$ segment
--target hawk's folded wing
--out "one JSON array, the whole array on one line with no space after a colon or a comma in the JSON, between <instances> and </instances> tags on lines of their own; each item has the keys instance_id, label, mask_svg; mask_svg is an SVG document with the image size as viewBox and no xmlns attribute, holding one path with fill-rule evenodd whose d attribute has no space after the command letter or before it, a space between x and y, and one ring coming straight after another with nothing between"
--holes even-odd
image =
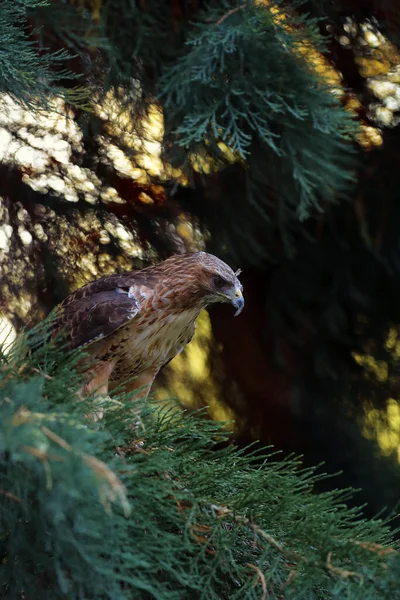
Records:
<instances>
[{"instance_id":1,"label":"hawk's folded wing","mask_svg":"<svg viewBox=\"0 0 400 600\"><path fill-rule=\"evenodd\" d=\"M88 287L84 296L80 290L67 298L59 307L59 316L56 322L54 335L62 332L72 348L86 346L94 342L105 338L133 319L139 311L139 304L134 295L134 290L133 286L127 289L115 287L111 290L97 291L95 286L91 291Z\"/></svg>"}]
</instances>

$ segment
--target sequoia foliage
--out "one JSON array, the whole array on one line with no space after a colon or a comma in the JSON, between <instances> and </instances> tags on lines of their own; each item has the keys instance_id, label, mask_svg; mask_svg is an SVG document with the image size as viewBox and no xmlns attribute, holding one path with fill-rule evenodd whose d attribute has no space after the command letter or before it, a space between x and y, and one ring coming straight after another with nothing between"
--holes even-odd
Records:
<instances>
[{"instance_id":1,"label":"sequoia foliage","mask_svg":"<svg viewBox=\"0 0 400 600\"><path fill-rule=\"evenodd\" d=\"M399 470L395 443L385 447L386 457L379 457L375 438L386 427L388 441L399 433L390 429L386 403L399 397L399 361L396 349L400 307L398 161L398 53L399 13L397 3L384 0L288 1L193 0L5 0L0 3L0 36L1 138L4 151L0 165L0 306L18 330L42 318L72 289L94 277L147 264L176 252L204 246L243 270L247 309L232 328L231 317L216 307L211 312L210 371L222 402L234 411L237 429L246 441L257 438L289 451L304 451L309 465L327 459L330 471L343 470L342 484L360 486L373 511L398 501ZM367 422L371 440L364 437Z\"/></svg>"},{"instance_id":2,"label":"sequoia foliage","mask_svg":"<svg viewBox=\"0 0 400 600\"><path fill-rule=\"evenodd\" d=\"M349 509L345 504L349 491L313 494L315 482L324 477L312 469L304 470L294 457L279 462L271 452L242 451L228 441L222 426L178 409L168 411L122 396L103 402L104 419L95 423L86 417L89 410L98 407L99 399L77 400L79 381L74 367L81 354L68 354L47 342L43 326L20 339L1 364L0 373L0 556L0 596L8 599L107 598L111 599L262 598L393 600L400 597L400 555L390 540L389 526L380 519L364 520L357 509Z\"/></svg>"}]
</instances>

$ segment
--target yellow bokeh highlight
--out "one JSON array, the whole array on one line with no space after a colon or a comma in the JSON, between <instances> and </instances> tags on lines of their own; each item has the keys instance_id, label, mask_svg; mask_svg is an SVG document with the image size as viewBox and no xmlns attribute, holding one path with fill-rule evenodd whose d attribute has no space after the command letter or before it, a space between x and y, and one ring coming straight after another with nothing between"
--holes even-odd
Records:
<instances>
[{"instance_id":1,"label":"yellow bokeh highlight","mask_svg":"<svg viewBox=\"0 0 400 600\"><path fill-rule=\"evenodd\" d=\"M358 143L365 148L371 148L383 145L383 139L382 135L381 130L375 127L365 125L361 125L361 130L357 138Z\"/></svg>"},{"instance_id":2,"label":"yellow bokeh highlight","mask_svg":"<svg viewBox=\"0 0 400 600\"><path fill-rule=\"evenodd\" d=\"M353 353L353 357L357 363L361 366L370 374L374 375L379 382L385 382L388 377L388 366L386 361L379 361L375 360L372 356L368 355L362 355L357 353Z\"/></svg>"},{"instance_id":3,"label":"yellow bokeh highlight","mask_svg":"<svg viewBox=\"0 0 400 600\"><path fill-rule=\"evenodd\" d=\"M365 414L362 431L364 437L376 441L382 454L385 456L395 455L400 464L400 403L398 399L391 397L386 402L385 408L380 410L373 408L371 403L367 399L364 404L364 410ZM359 365L363 367L368 375L375 378L379 382L384 383L388 381L389 375L389 368L387 362L375 360L371 355L353 354L354 358ZM400 347L399 332L395 327L390 329L384 345L385 349L390 352L395 360L400 359Z\"/></svg>"},{"instance_id":4,"label":"yellow bokeh highlight","mask_svg":"<svg viewBox=\"0 0 400 600\"><path fill-rule=\"evenodd\" d=\"M363 435L368 439L372 439L376 440L380 449L381 453L385 456L395 455L400 464L400 405L399 401L393 398L388 398L385 409L381 410L374 409L367 405L365 412L365 418L363 428Z\"/></svg>"}]
</instances>

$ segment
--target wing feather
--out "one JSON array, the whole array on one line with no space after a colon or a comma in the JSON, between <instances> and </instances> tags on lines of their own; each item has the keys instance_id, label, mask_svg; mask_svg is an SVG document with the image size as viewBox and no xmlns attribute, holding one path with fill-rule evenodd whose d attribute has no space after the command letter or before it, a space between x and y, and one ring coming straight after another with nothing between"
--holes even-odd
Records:
<instances>
[{"instance_id":1,"label":"wing feather","mask_svg":"<svg viewBox=\"0 0 400 600\"><path fill-rule=\"evenodd\" d=\"M134 287L144 285L152 289L158 280L154 267L134 272L105 276L99 279L84 285L69 296L62 302L60 306L65 307L75 302L80 299L92 297L103 292L113 292L118 288L124 291L128 291L130 287Z\"/></svg>"},{"instance_id":2,"label":"wing feather","mask_svg":"<svg viewBox=\"0 0 400 600\"><path fill-rule=\"evenodd\" d=\"M139 304L133 294L114 286L114 289L103 291L91 290L90 294L83 295L79 294L80 290L68 297L59 307L59 316L53 336L62 331L68 340L71 348L86 346L94 342L107 337L134 318L139 312Z\"/></svg>"}]
</instances>

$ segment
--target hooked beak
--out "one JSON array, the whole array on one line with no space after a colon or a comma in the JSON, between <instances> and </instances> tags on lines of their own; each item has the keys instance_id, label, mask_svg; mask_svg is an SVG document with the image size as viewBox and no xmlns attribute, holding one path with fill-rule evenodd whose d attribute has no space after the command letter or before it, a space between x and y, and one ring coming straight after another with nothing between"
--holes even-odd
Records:
<instances>
[{"instance_id":1,"label":"hooked beak","mask_svg":"<svg viewBox=\"0 0 400 600\"><path fill-rule=\"evenodd\" d=\"M237 288L235 292L234 296L231 300L232 305L237 309L234 315L234 316L238 316L242 311L244 307L244 298L241 289Z\"/></svg>"}]
</instances>

